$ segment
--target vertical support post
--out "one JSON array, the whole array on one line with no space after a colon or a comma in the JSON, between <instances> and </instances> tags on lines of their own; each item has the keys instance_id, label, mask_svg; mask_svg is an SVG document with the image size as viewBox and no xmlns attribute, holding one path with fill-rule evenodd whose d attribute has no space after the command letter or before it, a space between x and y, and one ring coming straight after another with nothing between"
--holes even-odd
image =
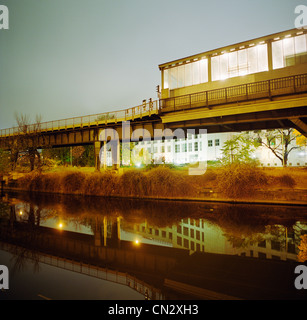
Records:
<instances>
[{"instance_id":1,"label":"vertical support post","mask_svg":"<svg viewBox=\"0 0 307 320\"><path fill-rule=\"evenodd\" d=\"M107 141L104 141L103 144L103 149L104 155L103 160L104 158L103 163L103 169L106 170L107 168Z\"/></svg>"},{"instance_id":2,"label":"vertical support post","mask_svg":"<svg viewBox=\"0 0 307 320\"><path fill-rule=\"evenodd\" d=\"M95 169L98 171L100 171L100 162L99 155L101 146L101 142L100 141L96 141L94 142L94 146L95 162Z\"/></svg>"},{"instance_id":3,"label":"vertical support post","mask_svg":"<svg viewBox=\"0 0 307 320\"><path fill-rule=\"evenodd\" d=\"M269 71L272 71L273 69L273 63L272 48L272 42L270 39L267 43L267 47L268 61L268 67Z\"/></svg>"},{"instance_id":4,"label":"vertical support post","mask_svg":"<svg viewBox=\"0 0 307 320\"><path fill-rule=\"evenodd\" d=\"M208 82L211 82L212 80L212 76L211 61L211 56L209 56L208 59Z\"/></svg>"}]
</instances>

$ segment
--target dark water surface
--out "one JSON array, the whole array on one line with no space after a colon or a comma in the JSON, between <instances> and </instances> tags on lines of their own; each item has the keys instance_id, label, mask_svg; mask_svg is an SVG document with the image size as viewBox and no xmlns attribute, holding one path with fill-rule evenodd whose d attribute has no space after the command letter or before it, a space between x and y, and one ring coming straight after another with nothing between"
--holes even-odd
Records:
<instances>
[{"instance_id":1,"label":"dark water surface","mask_svg":"<svg viewBox=\"0 0 307 320\"><path fill-rule=\"evenodd\" d=\"M295 275L294 270L297 265L301 235L307 233L307 207L244 205L239 205L178 201L153 201L42 194L18 193L5 193L0 198L0 265L6 265L9 270L9 289L0 291L0 299L92 299L109 300L230 299L305 299L306 290L297 290L294 285Z\"/></svg>"}]
</instances>

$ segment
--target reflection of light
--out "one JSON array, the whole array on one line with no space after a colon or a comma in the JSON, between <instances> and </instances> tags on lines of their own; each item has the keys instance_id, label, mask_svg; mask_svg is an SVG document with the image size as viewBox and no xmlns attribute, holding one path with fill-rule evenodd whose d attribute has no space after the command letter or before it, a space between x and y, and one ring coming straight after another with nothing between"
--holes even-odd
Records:
<instances>
[{"instance_id":1,"label":"reflection of light","mask_svg":"<svg viewBox=\"0 0 307 320\"><path fill-rule=\"evenodd\" d=\"M23 214L22 210L20 210L19 215L22 215Z\"/></svg>"}]
</instances>

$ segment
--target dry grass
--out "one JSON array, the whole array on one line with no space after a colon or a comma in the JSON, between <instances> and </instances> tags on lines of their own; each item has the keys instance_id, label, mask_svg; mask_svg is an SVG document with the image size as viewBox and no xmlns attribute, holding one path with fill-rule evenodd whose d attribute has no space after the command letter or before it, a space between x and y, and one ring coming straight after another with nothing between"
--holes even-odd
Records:
<instances>
[{"instance_id":1,"label":"dry grass","mask_svg":"<svg viewBox=\"0 0 307 320\"><path fill-rule=\"evenodd\" d=\"M57 193L64 193L105 196L110 196L112 195L142 197L146 196L161 197L198 197L198 192L206 188L211 188L222 193L225 197L236 198L252 197L255 189L294 188L306 188L307 184L307 170L298 168L285 169L283 168L275 168L265 169L246 164L232 164L230 165L218 168L208 169L204 175L196 176L190 176L184 171L161 166L152 169L148 171L132 169L128 169L121 175L116 174L109 171L103 172L92 172L73 169L56 172L41 173L35 172L27 174L18 179L18 186L23 189L31 191L39 191Z\"/></svg>"},{"instance_id":2,"label":"dry grass","mask_svg":"<svg viewBox=\"0 0 307 320\"><path fill-rule=\"evenodd\" d=\"M229 165L224 166L220 171L217 178L217 187L219 191L230 198L239 198L250 197L256 189L264 186L268 184L268 179L265 173L259 168L253 165L245 164L234 163Z\"/></svg>"},{"instance_id":3,"label":"dry grass","mask_svg":"<svg viewBox=\"0 0 307 320\"><path fill-rule=\"evenodd\" d=\"M86 173L75 171L67 171L55 173L32 173L25 175L18 180L18 187L32 191L54 192L70 194L78 194L108 196L112 195L135 196L140 197L145 196L172 197L176 196L193 195L195 192L193 185L181 174L168 168L154 168L148 172L144 172L132 169L128 170L120 176L111 172L95 173Z\"/></svg>"}]
</instances>

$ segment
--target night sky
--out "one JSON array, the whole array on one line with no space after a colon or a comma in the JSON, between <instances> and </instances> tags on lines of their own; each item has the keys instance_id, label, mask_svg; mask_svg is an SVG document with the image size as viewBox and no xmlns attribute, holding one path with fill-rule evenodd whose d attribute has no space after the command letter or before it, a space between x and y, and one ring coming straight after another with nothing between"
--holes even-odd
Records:
<instances>
[{"instance_id":1,"label":"night sky","mask_svg":"<svg viewBox=\"0 0 307 320\"><path fill-rule=\"evenodd\" d=\"M160 82L159 64L235 43L294 28L295 14L294 10L297 5L307 5L307 0L219 0L215 1L199 0L108 0L0 0L0 4L9 7L9 30L0 30L0 129L16 125L14 112L26 114L34 121L36 114L40 114L43 121L46 121L124 109L141 104L143 99L157 98L156 87Z\"/></svg>"}]
</instances>

